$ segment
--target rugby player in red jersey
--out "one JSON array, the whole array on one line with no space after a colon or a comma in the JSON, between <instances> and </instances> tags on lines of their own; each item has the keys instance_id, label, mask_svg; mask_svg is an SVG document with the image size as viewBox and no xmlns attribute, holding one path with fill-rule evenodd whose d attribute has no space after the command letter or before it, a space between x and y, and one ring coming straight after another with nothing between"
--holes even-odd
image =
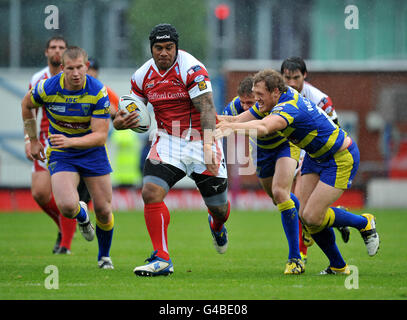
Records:
<instances>
[{"instance_id":1,"label":"rugby player in red jersey","mask_svg":"<svg viewBox=\"0 0 407 320\"><path fill-rule=\"evenodd\" d=\"M216 112L213 100L211 83L205 66L190 54L178 48L178 33L171 24L159 24L152 29L149 37L152 57L135 72L131 79L131 93L137 98L152 104L157 122L158 131L153 140L152 145L144 166L142 194L144 202L144 213L146 225L153 245L154 250L146 265L135 267L134 274L141 276L169 275L174 271L167 240L167 230L170 220L170 214L164 200L167 193L178 181L187 175L194 180L208 209L208 218L215 248L220 253L225 253L228 243L227 232L224 224L229 217L230 206L227 196L227 172L221 143L213 139L212 133L216 125ZM125 112L118 111L114 123L115 129L125 129L136 127L138 122L136 113L126 117Z\"/></svg>"}]
</instances>

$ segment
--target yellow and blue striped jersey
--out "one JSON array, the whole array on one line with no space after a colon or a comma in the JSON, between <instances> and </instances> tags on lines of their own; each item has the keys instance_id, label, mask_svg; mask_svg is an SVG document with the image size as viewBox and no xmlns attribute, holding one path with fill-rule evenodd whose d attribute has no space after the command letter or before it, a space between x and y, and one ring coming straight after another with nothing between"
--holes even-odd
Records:
<instances>
[{"instance_id":1,"label":"yellow and blue striped jersey","mask_svg":"<svg viewBox=\"0 0 407 320\"><path fill-rule=\"evenodd\" d=\"M49 121L49 128L48 135L57 134L62 134L68 137L80 137L92 132L91 125L91 119L92 117L109 119L110 115L110 104L108 94L105 86L98 80L86 74L86 79L82 89L75 91L70 91L64 88L64 80L65 74L62 72L55 76L38 82L31 90L31 100L34 105L39 107L43 106L46 111ZM51 151L66 151L76 153L83 153L95 148L90 148L85 150L73 148L59 149L52 149L52 145L50 144Z\"/></svg>"},{"instance_id":2,"label":"yellow and blue striped jersey","mask_svg":"<svg viewBox=\"0 0 407 320\"><path fill-rule=\"evenodd\" d=\"M250 141L252 145L260 149L268 150L277 148L280 145L287 140L281 133L276 132L269 135L261 137L255 138L250 137ZM245 111L244 110L240 102L240 98L237 96L226 106L223 112L224 115L228 115L235 116ZM262 119L270 113L261 113L257 103L249 109L252 115L257 119Z\"/></svg>"},{"instance_id":3,"label":"yellow and blue striped jersey","mask_svg":"<svg viewBox=\"0 0 407 320\"><path fill-rule=\"evenodd\" d=\"M262 149L268 149L268 150L277 148L279 146L286 141L287 141L287 138L282 135L279 131L278 131L262 137L257 137L257 139L250 138L250 141L259 148ZM257 102L256 103L256 104L249 109L251 113L255 118L260 119L261 119L269 115L269 112L263 113L259 111L259 106Z\"/></svg>"},{"instance_id":4,"label":"yellow and blue striped jersey","mask_svg":"<svg viewBox=\"0 0 407 320\"><path fill-rule=\"evenodd\" d=\"M339 150L343 143L347 133L333 122L322 109L318 108L313 102L302 96L294 89L288 87L287 91L281 94L278 104L270 111L273 114L279 115L285 119L288 125L281 133L291 142L307 152L309 156L317 160L321 160L325 159L329 156L334 154Z\"/></svg>"},{"instance_id":5,"label":"yellow and blue striped jersey","mask_svg":"<svg viewBox=\"0 0 407 320\"><path fill-rule=\"evenodd\" d=\"M236 116L239 114L244 112L244 110L242 106L241 107L240 97L238 96L236 96L225 108L223 112L223 115Z\"/></svg>"}]
</instances>

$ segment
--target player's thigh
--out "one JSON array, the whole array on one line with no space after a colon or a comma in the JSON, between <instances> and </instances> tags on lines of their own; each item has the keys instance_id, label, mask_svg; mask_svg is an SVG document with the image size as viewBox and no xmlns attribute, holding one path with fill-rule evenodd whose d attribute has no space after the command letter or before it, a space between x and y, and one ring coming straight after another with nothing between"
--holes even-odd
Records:
<instances>
[{"instance_id":1,"label":"player's thigh","mask_svg":"<svg viewBox=\"0 0 407 320\"><path fill-rule=\"evenodd\" d=\"M180 180L186 175L185 172L173 165L154 160L147 159L144 166L143 175L143 180L142 195L144 203L155 203L163 201L164 198L170 189Z\"/></svg>"},{"instance_id":2,"label":"player's thigh","mask_svg":"<svg viewBox=\"0 0 407 320\"><path fill-rule=\"evenodd\" d=\"M96 216L109 216L111 212L112 191L112 187L110 174L106 174L106 175L86 177L83 177L87 187L92 199L95 212Z\"/></svg>"},{"instance_id":3,"label":"player's thigh","mask_svg":"<svg viewBox=\"0 0 407 320\"><path fill-rule=\"evenodd\" d=\"M35 200L41 204L45 204L49 202L51 198L52 189L51 184L51 178L50 173L45 168L44 170L32 172L31 192Z\"/></svg>"},{"instance_id":4,"label":"player's thigh","mask_svg":"<svg viewBox=\"0 0 407 320\"><path fill-rule=\"evenodd\" d=\"M295 194L299 201L301 201L300 198L300 188L302 181L302 177L300 172L298 172L298 173L295 177L293 181L292 190L293 193Z\"/></svg>"},{"instance_id":5,"label":"player's thigh","mask_svg":"<svg viewBox=\"0 0 407 320\"><path fill-rule=\"evenodd\" d=\"M301 218L303 217L304 213L304 209L312 193L320 180L319 175L315 173L309 173L307 174L301 175L301 182L299 188L299 196L301 207L300 205L300 210L299 214Z\"/></svg>"},{"instance_id":6,"label":"player's thigh","mask_svg":"<svg viewBox=\"0 0 407 320\"><path fill-rule=\"evenodd\" d=\"M53 194L57 205L60 210L66 213L71 213L77 209L79 198L77 191L77 187L80 178L78 172L68 171L60 171L55 173L51 177L51 181Z\"/></svg>"},{"instance_id":7,"label":"player's thigh","mask_svg":"<svg viewBox=\"0 0 407 320\"><path fill-rule=\"evenodd\" d=\"M307 225L313 225L318 226L322 223L325 216L327 210L334 202L340 198L344 191L343 189L339 189L329 185L321 181L319 181L312 192L309 196L307 201L304 207L303 216Z\"/></svg>"}]
</instances>

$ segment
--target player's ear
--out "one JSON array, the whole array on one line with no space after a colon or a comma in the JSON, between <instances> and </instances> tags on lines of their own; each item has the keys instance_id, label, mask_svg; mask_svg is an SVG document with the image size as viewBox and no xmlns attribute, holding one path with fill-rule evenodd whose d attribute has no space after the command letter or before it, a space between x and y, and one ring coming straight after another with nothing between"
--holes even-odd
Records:
<instances>
[{"instance_id":1,"label":"player's ear","mask_svg":"<svg viewBox=\"0 0 407 320\"><path fill-rule=\"evenodd\" d=\"M307 77L307 72L304 72L304 79L308 78Z\"/></svg>"},{"instance_id":2,"label":"player's ear","mask_svg":"<svg viewBox=\"0 0 407 320\"><path fill-rule=\"evenodd\" d=\"M87 71L89 69L90 63L88 60L86 63Z\"/></svg>"}]
</instances>

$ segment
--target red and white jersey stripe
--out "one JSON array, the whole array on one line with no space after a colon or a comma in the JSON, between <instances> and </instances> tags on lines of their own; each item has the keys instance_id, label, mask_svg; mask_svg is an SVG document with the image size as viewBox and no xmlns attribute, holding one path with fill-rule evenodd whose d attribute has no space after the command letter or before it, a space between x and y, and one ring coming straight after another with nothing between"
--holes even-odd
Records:
<instances>
[{"instance_id":1,"label":"red and white jersey stripe","mask_svg":"<svg viewBox=\"0 0 407 320\"><path fill-rule=\"evenodd\" d=\"M337 119L337 115L332 101L330 97L309 83L308 82L304 82L303 88L300 94L307 98L314 103L323 110L324 110L326 114L330 117L331 120L335 120Z\"/></svg>"}]
</instances>

